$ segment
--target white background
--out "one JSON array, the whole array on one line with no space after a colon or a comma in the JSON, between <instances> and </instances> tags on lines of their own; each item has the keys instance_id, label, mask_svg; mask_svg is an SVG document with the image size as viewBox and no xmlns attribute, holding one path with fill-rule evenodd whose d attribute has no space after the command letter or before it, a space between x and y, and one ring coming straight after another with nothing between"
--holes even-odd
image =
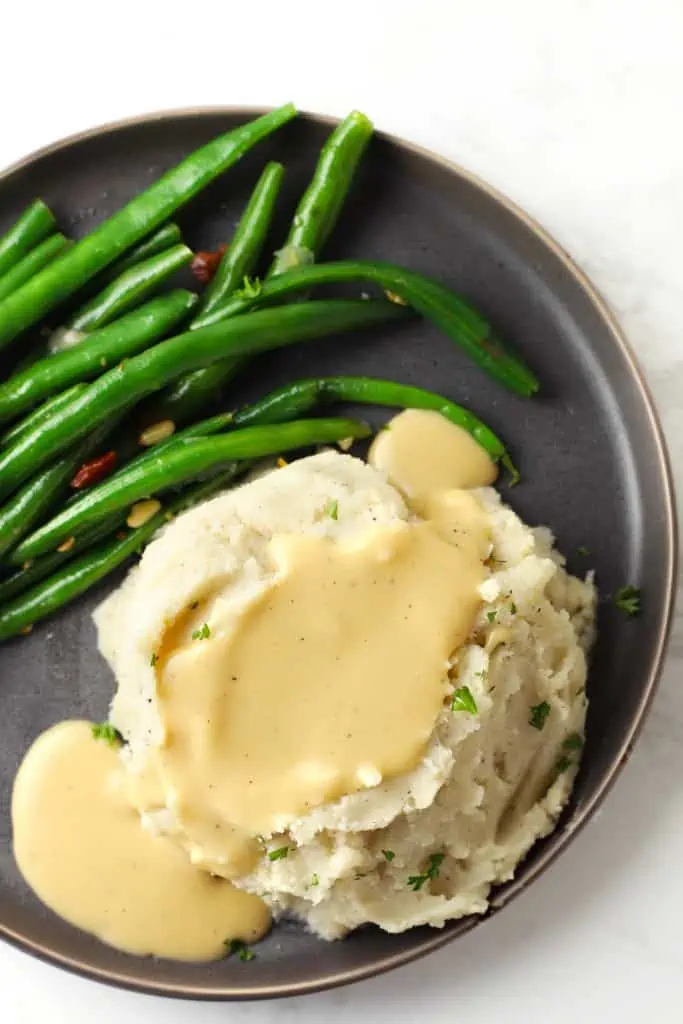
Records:
<instances>
[{"instance_id":1,"label":"white background","mask_svg":"<svg viewBox=\"0 0 683 1024\"><path fill-rule=\"evenodd\" d=\"M538 218L586 269L613 305L645 366L663 417L677 467L683 453L683 255L683 4L678 0L390 0L309 0L159 2L120 0L115 4L5 0L2 29L0 166L59 137L97 123L155 109L208 104L278 104L292 98L299 106L341 116L358 105L379 125L453 158L496 185ZM604 810L546 876L493 921L420 963L348 989L289 1001L229 1006L178 1003L104 989L0 946L0 1019L8 1024L142 1021L162 1024L236 1022L376 1020L512 1024L683 1021L683 693L683 630L673 638L667 672L641 742Z\"/></svg>"}]
</instances>

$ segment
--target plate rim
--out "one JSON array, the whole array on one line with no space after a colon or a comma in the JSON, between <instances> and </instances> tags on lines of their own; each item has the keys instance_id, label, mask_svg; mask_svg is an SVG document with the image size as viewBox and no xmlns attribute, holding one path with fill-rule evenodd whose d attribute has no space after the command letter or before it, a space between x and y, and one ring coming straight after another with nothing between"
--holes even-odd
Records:
<instances>
[{"instance_id":1,"label":"plate rim","mask_svg":"<svg viewBox=\"0 0 683 1024\"><path fill-rule=\"evenodd\" d=\"M664 496L663 506L666 549L662 614L658 624L655 649L641 697L620 748L604 778L563 831L557 834L525 877L508 883L498 899L494 890L485 916L462 920L464 927L454 933L437 930L415 947L356 968L341 969L317 979L276 985L265 984L249 991L228 985L221 990L185 983L181 986L161 981L141 981L126 974L125 970L100 969L28 937L0 922L0 938L26 954L87 979L144 994L201 1001L243 1001L305 995L350 984L379 975L422 958L486 922L543 874L593 817L615 783L632 752L650 710L661 676L674 617L679 546L675 485L667 443L654 399L642 367L617 317L600 291L562 245L533 217L501 191L460 164L428 148L390 132L376 131L375 136L423 159L474 186L524 226L557 258L590 302L622 356L640 398L657 456L657 469ZM200 118L215 116L254 118L275 108L267 106L221 104L161 109L112 120L70 134L39 147L0 171L0 191L7 179L45 157L85 141L130 128L181 118ZM297 117L332 127L340 122L338 117L298 108Z\"/></svg>"}]
</instances>

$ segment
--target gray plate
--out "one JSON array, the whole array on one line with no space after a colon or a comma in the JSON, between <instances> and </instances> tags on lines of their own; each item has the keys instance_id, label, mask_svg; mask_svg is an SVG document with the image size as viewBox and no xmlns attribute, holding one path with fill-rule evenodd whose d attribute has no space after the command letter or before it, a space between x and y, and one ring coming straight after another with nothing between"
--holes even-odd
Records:
<instances>
[{"instance_id":1,"label":"gray plate","mask_svg":"<svg viewBox=\"0 0 683 1024\"><path fill-rule=\"evenodd\" d=\"M512 882L494 893L493 910L499 909L543 870L590 816L624 763L653 693L664 650L671 611L676 538L671 479L660 428L639 369L607 308L580 272L543 231L506 200L457 167L397 139L379 135L369 148L356 186L326 255L390 259L440 277L472 300L531 363L544 383L541 396L530 403L507 394L474 368L447 339L422 321L287 350L260 360L234 390L240 399L302 374L344 372L390 376L442 392L474 409L507 440L522 470L523 483L506 497L527 522L551 524L574 572L595 568L602 598L599 640L590 673L588 743L572 803L555 834L535 847ZM0 934L25 950L91 977L154 993L207 998L249 998L300 993L353 981L407 962L451 940L478 923L468 918L441 930L417 929L396 937L369 928L333 945L317 940L293 923L279 923L248 967L234 959L198 966L122 955L61 921L31 896L12 860L9 807L13 776L26 747L42 729L65 717L103 718L112 687L111 676L96 651L90 612L113 581L0 653ZM80 237L196 146L256 113L243 110L204 110L157 115L97 129L45 149L8 171L0 181L1 231L36 194L47 199L65 229ZM276 247L331 124L322 118L301 117L247 157L179 218L191 246L209 247L227 238L264 161L277 157L288 166L287 186L273 243ZM645 613L637 620L626 620L610 606L608 595L625 582L643 587ZM579 545L590 548L590 558L576 556Z\"/></svg>"}]
</instances>

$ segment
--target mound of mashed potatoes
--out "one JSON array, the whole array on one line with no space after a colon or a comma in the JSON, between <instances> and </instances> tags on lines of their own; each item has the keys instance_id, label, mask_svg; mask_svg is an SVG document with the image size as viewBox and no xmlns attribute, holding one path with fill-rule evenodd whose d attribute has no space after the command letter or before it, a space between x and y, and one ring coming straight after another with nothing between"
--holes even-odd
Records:
<instances>
[{"instance_id":1,"label":"mound of mashed potatoes","mask_svg":"<svg viewBox=\"0 0 683 1024\"><path fill-rule=\"evenodd\" d=\"M548 529L527 527L490 487L472 491L488 523L488 548L478 610L466 641L455 650L446 669L446 694L417 762L409 770L385 779L369 776L361 788L319 805L254 837L257 853L229 876L236 886L261 897L277 916L292 913L325 939L335 939L368 922L394 933L419 925L443 926L447 920L486 910L491 887L510 878L532 843L552 830L569 795L580 757L586 709L586 655L593 638L595 591L592 583L568 575ZM144 825L172 836L196 864L215 865L211 842L185 830L174 790L156 769L155 752L169 739L160 715L156 663L170 625L201 604L193 635L216 635L273 582L272 537L286 533L346 542L372 528L416 521L416 513L381 471L349 455L327 450L268 473L179 517L147 548L139 564L95 613L100 646L119 684L109 717L127 741L123 753L130 776L140 781L137 800Z\"/></svg>"}]
</instances>

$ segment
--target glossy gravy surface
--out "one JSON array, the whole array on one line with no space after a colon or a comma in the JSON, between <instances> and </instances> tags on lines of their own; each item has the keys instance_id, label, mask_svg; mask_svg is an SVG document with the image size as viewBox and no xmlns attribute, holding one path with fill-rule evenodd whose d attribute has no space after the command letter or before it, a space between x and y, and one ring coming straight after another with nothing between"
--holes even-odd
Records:
<instances>
[{"instance_id":1,"label":"glossy gravy surface","mask_svg":"<svg viewBox=\"0 0 683 1024\"><path fill-rule=\"evenodd\" d=\"M449 658L468 636L480 604L478 588L485 574L489 527L482 506L467 489L493 482L497 468L469 435L436 413L410 410L394 418L373 444L369 459L402 493L421 520L377 527L343 540L312 534L280 534L269 543L276 571L269 585L228 623L206 624L211 598L169 626L156 663L158 710L166 733L163 743L151 752L147 777L136 780L127 772L117 750L94 738L88 722L63 722L41 735L29 751L17 775L13 796L14 851L20 870L37 895L62 917L124 951L190 960L222 956L226 939L257 940L269 927L270 915L262 901L237 890L224 879L250 871L263 851L263 840L313 808L412 769L422 756L448 690ZM143 829L139 812L160 806L166 799L172 806L181 840L164 838ZM333 518L343 517L344 508L333 508Z\"/></svg>"},{"instance_id":2,"label":"glossy gravy surface","mask_svg":"<svg viewBox=\"0 0 683 1024\"><path fill-rule=\"evenodd\" d=\"M409 409L394 417L385 428L377 434L370 451L369 462L384 474L388 479L404 496L409 505L418 513L423 514L426 504L439 493L453 489L466 489L487 486L493 483L497 476L497 468L483 448L462 428L454 424L436 411Z\"/></svg>"},{"instance_id":3,"label":"glossy gravy surface","mask_svg":"<svg viewBox=\"0 0 683 1024\"><path fill-rule=\"evenodd\" d=\"M225 940L255 941L269 929L271 915L262 901L193 866L183 851L169 840L142 828L139 816L124 797L124 769L116 750L93 736L90 722L65 720L43 733L28 751L15 780L12 805L14 853L21 872L37 895L61 917L116 947L130 953L201 962L226 955Z\"/></svg>"},{"instance_id":4,"label":"glossy gravy surface","mask_svg":"<svg viewBox=\"0 0 683 1024\"><path fill-rule=\"evenodd\" d=\"M430 523L402 524L370 530L348 543L306 534L275 537L270 547L278 565L277 581L249 606L225 633L194 639L175 649L159 668L158 701L167 739L160 753L161 771L183 829L201 847L218 847L228 825L242 829L247 836L277 832L310 809L412 769L422 755L447 692L449 655L466 639L480 603L477 588L483 577L480 541L475 532L461 535L457 544L446 542Z\"/></svg>"}]
</instances>

